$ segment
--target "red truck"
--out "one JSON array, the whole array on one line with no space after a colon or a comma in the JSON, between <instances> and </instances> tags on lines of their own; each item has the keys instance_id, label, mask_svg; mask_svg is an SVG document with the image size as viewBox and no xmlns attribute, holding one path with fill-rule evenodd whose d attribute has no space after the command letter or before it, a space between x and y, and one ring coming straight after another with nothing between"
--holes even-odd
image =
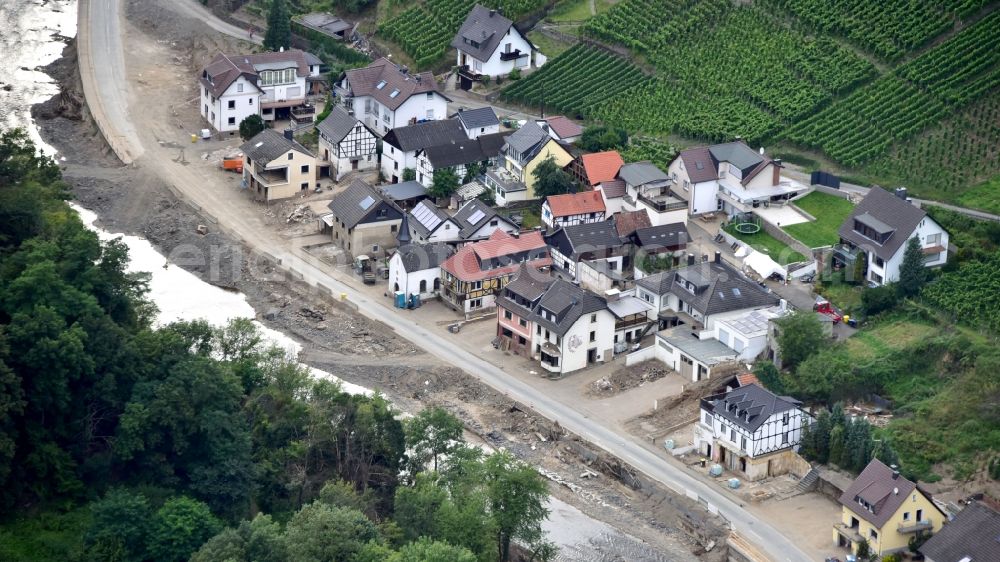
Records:
<instances>
[{"instance_id":1,"label":"red truck","mask_svg":"<svg viewBox=\"0 0 1000 562\"><path fill-rule=\"evenodd\" d=\"M814 307L814 311L827 316L831 318L834 324L838 323L842 320L842 316L832 305L829 301L821 297L817 297Z\"/></svg>"}]
</instances>

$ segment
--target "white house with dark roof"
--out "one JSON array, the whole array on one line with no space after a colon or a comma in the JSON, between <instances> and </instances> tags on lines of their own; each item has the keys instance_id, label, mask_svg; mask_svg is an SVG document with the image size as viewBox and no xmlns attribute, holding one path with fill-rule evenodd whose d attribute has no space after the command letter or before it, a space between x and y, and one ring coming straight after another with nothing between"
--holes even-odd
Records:
<instances>
[{"instance_id":1,"label":"white house with dark roof","mask_svg":"<svg viewBox=\"0 0 1000 562\"><path fill-rule=\"evenodd\" d=\"M677 223L687 223L687 206L671 189L672 182L667 174L649 161L641 161L622 165L618 172L618 178L625 183L625 193L621 209L630 211L646 210L654 226Z\"/></svg>"},{"instance_id":2,"label":"white house with dark roof","mask_svg":"<svg viewBox=\"0 0 1000 562\"><path fill-rule=\"evenodd\" d=\"M460 70L471 77L484 76L495 77L508 75L513 69L524 69L530 66L536 50L527 37L518 30L511 20L503 16L496 10L477 4L473 7L451 42L451 46L457 50L456 63Z\"/></svg>"},{"instance_id":3,"label":"white house with dark roof","mask_svg":"<svg viewBox=\"0 0 1000 562\"><path fill-rule=\"evenodd\" d=\"M495 133L457 141L451 140L425 148L417 153L416 180L429 188L433 183L434 171L447 168L454 170L460 183L464 181L470 165L476 164L481 165L483 170L495 166L507 135L502 133Z\"/></svg>"},{"instance_id":4,"label":"white house with dark roof","mask_svg":"<svg viewBox=\"0 0 1000 562\"><path fill-rule=\"evenodd\" d=\"M988 497L968 503L951 521L946 521L942 529L935 533L919 548L919 552L924 555L926 562L973 562L995 560L1000 560L1000 512L995 501Z\"/></svg>"},{"instance_id":5,"label":"white house with dark roof","mask_svg":"<svg viewBox=\"0 0 1000 562\"><path fill-rule=\"evenodd\" d=\"M383 135L395 128L426 121L445 119L447 115L447 103L451 100L440 92L433 74L429 72L415 74L408 72L406 68L397 66L385 58L380 58L366 67L347 70L336 88L353 114L378 134Z\"/></svg>"},{"instance_id":6,"label":"white house with dark roof","mask_svg":"<svg viewBox=\"0 0 1000 562\"><path fill-rule=\"evenodd\" d=\"M381 170L384 177L395 183L402 180L404 170L413 169L415 178L418 165L417 158L420 153L430 147L452 142L462 142L468 139L458 119L437 120L398 127L391 130L383 136L383 148L381 158Z\"/></svg>"},{"instance_id":7,"label":"white house with dark roof","mask_svg":"<svg viewBox=\"0 0 1000 562\"><path fill-rule=\"evenodd\" d=\"M283 51L241 55L228 55L220 53L207 65L203 68L199 78L200 86L199 112L217 131L224 132L238 131L241 121L251 115L261 115L265 121L272 121L278 116L292 116L299 120L312 122L312 112L304 110L300 113L291 109L305 105L308 92L307 79L320 76L319 64L309 64L317 58L300 50Z\"/></svg>"},{"instance_id":8,"label":"white house with dark roof","mask_svg":"<svg viewBox=\"0 0 1000 562\"><path fill-rule=\"evenodd\" d=\"M399 291L403 292L409 300L409 295L418 294L423 299L432 298L439 293L441 285L441 273L440 264L454 253L454 249L451 245L443 243L432 243L428 244L407 244L399 247L389 260L389 270L388 291L391 296Z\"/></svg>"},{"instance_id":9,"label":"white house with dark roof","mask_svg":"<svg viewBox=\"0 0 1000 562\"><path fill-rule=\"evenodd\" d=\"M701 399L699 417L694 433L695 446L699 453L752 481L788 473L795 465L795 455L802 437L802 430L810 424L813 418L801 408L801 402L788 396L778 396L757 384L748 384L722 394L717 394Z\"/></svg>"},{"instance_id":10,"label":"white house with dark roof","mask_svg":"<svg viewBox=\"0 0 1000 562\"><path fill-rule=\"evenodd\" d=\"M556 279L540 298L531 317L535 330L533 337L534 353L543 369L551 373L561 375L613 359L614 350L615 316L608 308L606 300L601 296L561 279Z\"/></svg>"},{"instance_id":11,"label":"white house with dark roof","mask_svg":"<svg viewBox=\"0 0 1000 562\"><path fill-rule=\"evenodd\" d=\"M687 202L690 215L697 215L721 211L731 216L739 213L750 212L757 207L783 203L806 190L807 186L781 175L782 163L780 159L770 159L761 151L754 151L741 140L709 146L698 147L682 151L671 163L668 170L675 194Z\"/></svg>"},{"instance_id":12,"label":"white house with dark roof","mask_svg":"<svg viewBox=\"0 0 1000 562\"><path fill-rule=\"evenodd\" d=\"M344 108L335 105L328 117L318 124L319 167L326 167L330 177L338 181L351 171L363 171L375 169L377 165L376 143L378 138L367 126L348 113Z\"/></svg>"},{"instance_id":13,"label":"white house with dark roof","mask_svg":"<svg viewBox=\"0 0 1000 562\"><path fill-rule=\"evenodd\" d=\"M458 119L462 125L468 138L472 139L484 135L494 134L500 132L500 122L492 106L486 106L481 108L469 109L461 109L455 114L450 117Z\"/></svg>"},{"instance_id":14,"label":"white house with dark roof","mask_svg":"<svg viewBox=\"0 0 1000 562\"><path fill-rule=\"evenodd\" d=\"M292 197L310 189L317 176L317 161L314 154L294 140L291 129L282 133L272 129L265 129L243 144L240 149L243 154L243 184L255 200L266 202Z\"/></svg>"},{"instance_id":15,"label":"white house with dark roof","mask_svg":"<svg viewBox=\"0 0 1000 562\"><path fill-rule=\"evenodd\" d=\"M623 264L629 252L628 246L619 237L613 219L594 223L587 223L561 227L545 238L550 247L554 269L573 281L582 281L579 263L602 261L605 267L618 281L622 281Z\"/></svg>"},{"instance_id":16,"label":"white house with dark roof","mask_svg":"<svg viewBox=\"0 0 1000 562\"><path fill-rule=\"evenodd\" d=\"M949 234L923 210L907 200L905 189L899 190L894 194L874 186L845 220L838 231L842 244L834 249L833 259L842 263L854 262L859 251L866 255L865 279L878 285L898 281L907 242L911 238L917 238L923 254L925 267L936 267L945 265L948 256Z\"/></svg>"},{"instance_id":17,"label":"white house with dark roof","mask_svg":"<svg viewBox=\"0 0 1000 562\"><path fill-rule=\"evenodd\" d=\"M487 239L498 230L507 233L515 233L519 229L508 219L499 215L496 211L478 199L474 199L465 203L454 215L450 215L428 200L421 201L409 213L409 230L413 241L417 243L434 242L463 242Z\"/></svg>"}]
</instances>

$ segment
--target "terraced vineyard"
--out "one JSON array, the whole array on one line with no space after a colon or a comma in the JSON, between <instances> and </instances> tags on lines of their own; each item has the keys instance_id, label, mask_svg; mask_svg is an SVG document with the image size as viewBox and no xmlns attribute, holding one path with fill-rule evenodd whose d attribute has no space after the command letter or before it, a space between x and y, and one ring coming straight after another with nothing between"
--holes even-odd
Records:
<instances>
[{"instance_id":1,"label":"terraced vineyard","mask_svg":"<svg viewBox=\"0 0 1000 562\"><path fill-rule=\"evenodd\" d=\"M644 85L650 81L639 68L607 51L582 44L573 47L526 78L521 80L502 92L504 99L530 106L536 106L544 102L546 109L577 115L588 115L596 108L619 96L631 87Z\"/></svg>"},{"instance_id":2,"label":"terraced vineyard","mask_svg":"<svg viewBox=\"0 0 1000 562\"><path fill-rule=\"evenodd\" d=\"M856 167L886 152L893 143L905 140L953 114L958 109L1000 86L1000 12L992 14L894 72L856 91L844 99L790 127L784 134L784 138L795 143L821 149L833 158L849 166Z\"/></svg>"},{"instance_id":3,"label":"terraced vineyard","mask_svg":"<svg viewBox=\"0 0 1000 562\"><path fill-rule=\"evenodd\" d=\"M429 67L444 57L449 47L450 42L477 0L426 0L423 4L411 7L378 26L379 33L400 46L416 63L420 69ZM508 17L515 21L521 16L539 8L545 0L495 0L477 2L490 7L498 8Z\"/></svg>"}]
</instances>

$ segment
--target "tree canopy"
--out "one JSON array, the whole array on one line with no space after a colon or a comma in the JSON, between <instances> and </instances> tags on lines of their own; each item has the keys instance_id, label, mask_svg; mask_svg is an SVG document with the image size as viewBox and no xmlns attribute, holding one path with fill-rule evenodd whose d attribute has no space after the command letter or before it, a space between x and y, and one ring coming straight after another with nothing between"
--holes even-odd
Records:
<instances>
[{"instance_id":1,"label":"tree canopy","mask_svg":"<svg viewBox=\"0 0 1000 562\"><path fill-rule=\"evenodd\" d=\"M252 138L261 132L266 128L266 124L260 115L254 114L248 116L241 121L239 127L239 133L242 140L246 141Z\"/></svg>"},{"instance_id":2,"label":"tree canopy","mask_svg":"<svg viewBox=\"0 0 1000 562\"><path fill-rule=\"evenodd\" d=\"M267 28L263 42L263 46L270 51L280 51L282 48L287 49L291 47L291 24L290 15L285 0L271 0L271 4L269 10L267 20Z\"/></svg>"},{"instance_id":3,"label":"tree canopy","mask_svg":"<svg viewBox=\"0 0 1000 562\"><path fill-rule=\"evenodd\" d=\"M797 311L776 321L778 328L778 334L777 339L783 367L787 369L792 369L807 359L814 353L822 348L826 338L819 320L812 311Z\"/></svg>"},{"instance_id":4,"label":"tree canopy","mask_svg":"<svg viewBox=\"0 0 1000 562\"><path fill-rule=\"evenodd\" d=\"M597 152L615 149L625 147L628 143L628 135L625 130L617 127L610 127L602 125L594 125L585 128L578 143L581 148L589 152Z\"/></svg>"},{"instance_id":5,"label":"tree canopy","mask_svg":"<svg viewBox=\"0 0 1000 562\"><path fill-rule=\"evenodd\" d=\"M571 176L563 170L557 165L552 157L548 157L536 166L532 173L535 180L533 188L535 196L541 198L551 195L555 195L567 193L574 191L575 187Z\"/></svg>"},{"instance_id":6,"label":"tree canopy","mask_svg":"<svg viewBox=\"0 0 1000 562\"><path fill-rule=\"evenodd\" d=\"M899 279L896 285L899 295L904 298L913 297L918 295L928 279L928 271L924 264L924 257L918 236L914 236L907 241L899 271Z\"/></svg>"},{"instance_id":7,"label":"tree canopy","mask_svg":"<svg viewBox=\"0 0 1000 562\"><path fill-rule=\"evenodd\" d=\"M452 167L438 169L434 171L432 183L428 193L436 198L448 198L460 187L460 181L458 175Z\"/></svg>"}]
</instances>

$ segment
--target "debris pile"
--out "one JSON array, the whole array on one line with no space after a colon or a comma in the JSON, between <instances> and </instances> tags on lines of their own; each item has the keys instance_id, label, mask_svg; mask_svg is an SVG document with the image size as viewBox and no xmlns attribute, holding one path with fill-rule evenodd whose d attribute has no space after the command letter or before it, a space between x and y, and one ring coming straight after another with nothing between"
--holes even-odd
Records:
<instances>
[{"instance_id":1,"label":"debris pile","mask_svg":"<svg viewBox=\"0 0 1000 562\"><path fill-rule=\"evenodd\" d=\"M308 205L300 205L286 216L286 224L314 221L317 218L315 214Z\"/></svg>"}]
</instances>

